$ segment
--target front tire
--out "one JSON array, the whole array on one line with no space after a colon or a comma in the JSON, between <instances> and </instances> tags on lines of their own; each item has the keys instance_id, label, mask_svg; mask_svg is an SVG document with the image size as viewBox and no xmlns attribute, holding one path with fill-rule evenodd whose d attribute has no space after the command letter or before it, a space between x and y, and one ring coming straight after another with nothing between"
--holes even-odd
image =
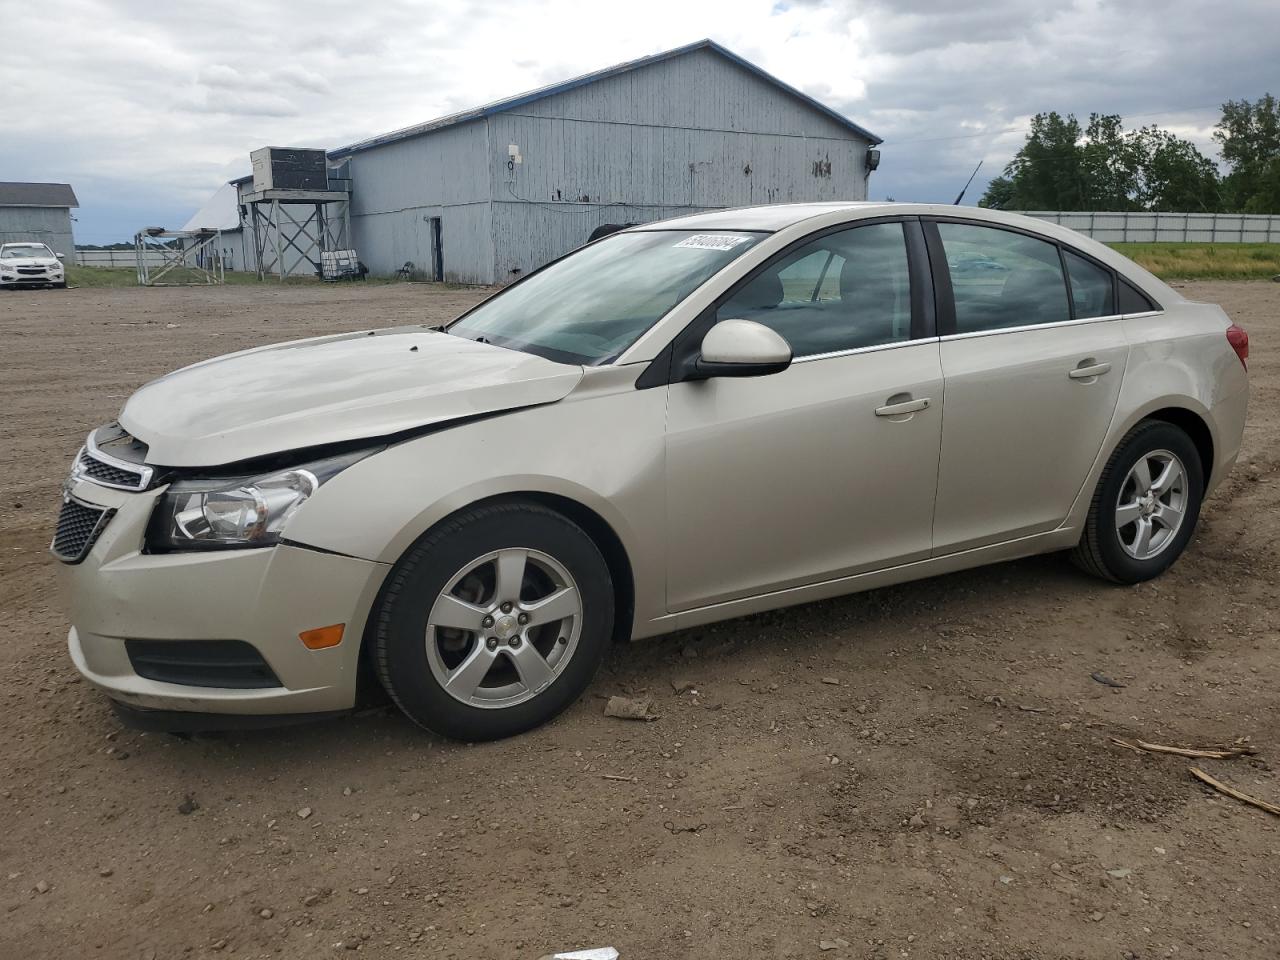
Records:
<instances>
[{"instance_id":1,"label":"front tire","mask_svg":"<svg viewBox=\"0 0 1280 960\"><path fill-rule=\"evenodd\" d=\"M416 543L392 570L374 612L373 658L379 678L391 697L414 722L444 736L467 741L491 740L522 733L551 719L573 703L588 686L608 648L613 629L614 595L608 566L592 539L568 518L531 501L509 501L473 507L437 526Z\"/></svg>"},{"instance_id":2,"label":"front tire","mask_svg":"<svg viewBox=\"0 0 1280 960\"><path fill-rule=\"evenodd\" d=\"M1197 449L1185 432L1170 423L1150 420L1139 423L1121 442L1104 469L1094 494L1081 540L1071 555L1074 563L1086 572L1117 583L1136 584L1160 575L1176 561L1195 532L1204 492L1204 469Z\"/></svg>"}]
</instances>

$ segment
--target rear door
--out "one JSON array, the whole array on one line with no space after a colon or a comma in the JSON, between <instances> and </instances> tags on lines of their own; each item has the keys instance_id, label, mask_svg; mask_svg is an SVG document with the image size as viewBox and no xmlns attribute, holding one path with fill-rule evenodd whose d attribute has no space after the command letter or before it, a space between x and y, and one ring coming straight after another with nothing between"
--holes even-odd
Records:
<instances>
[{"instance_id":1,"label":"rear door","mask_svg":"<svg viewBox=\"0 0 1280 960\"><path fill-rule=\"evenodd\" d=\"M1115 278L1109 269L1043 238L987 224L941 221L926 224L935 284L939 290L940 353L945 387L945 405L934 532L935 556L1051 530L1064 522L1095 461L1115 409L1129 349L1115 310Z\"/></svg>"}]
</instances>

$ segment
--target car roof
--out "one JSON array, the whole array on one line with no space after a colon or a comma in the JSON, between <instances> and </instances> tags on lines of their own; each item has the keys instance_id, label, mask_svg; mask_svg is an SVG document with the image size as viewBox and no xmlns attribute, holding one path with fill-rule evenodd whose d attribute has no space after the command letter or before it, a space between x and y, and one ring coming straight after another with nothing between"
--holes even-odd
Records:
<instances>
[{"instance_id":1,"label":"car roof","mask_svg":"<svg viewBox=\"0 0 1280 960\"><path fill-rule=\"evenodd\" d=\"M813 202L767 205L716 210L639 225L632 230L700 229L759 231L776 231L813 217L848 210L891 208L895 213L903 212L900 208L911 205L888 202Z\"/></svg>"}]
</instances>

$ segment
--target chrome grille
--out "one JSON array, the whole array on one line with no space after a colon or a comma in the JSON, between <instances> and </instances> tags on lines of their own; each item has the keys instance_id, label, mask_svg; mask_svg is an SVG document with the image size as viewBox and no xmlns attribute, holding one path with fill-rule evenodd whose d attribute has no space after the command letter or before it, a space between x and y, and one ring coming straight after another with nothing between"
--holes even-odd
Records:
<instances>
[{"instance_id":1,"label":"chrome grille","mask_svg":"<svg viewBox=\"0 0 1280 960\"><path fill-rule=\"evenodd\" d=\"M132 438L115 424L90 433L85 444L76 456L72 470L72 480L86 480L103 486L135 492L149 488L154 475L154 468L141 462L147 448Z\"/></svg>"},{"instance_id":2,"label":"chrome grille","mask_svg":"<svg viewBox=\"0 0 1280 960\"><path fill-rule=\"evenodd\" d=\"M115 510L91 506L69 497L65 497L58 519L56 530L50 549L57 558L72 565L83 560L113 515Z\"/></svg>"},{"instance_id":3,"label":"chrome grille","mask_svg":"<svg viewBox=\"0 0 1280 960\"><path fill-rule=\"evenodd\" d=\"M144 484L142 472L127 469L123 467L97 458L84 449L80 453L77 464L78 471L86 478L103 485L131 490L140 490Z\"/></svg>"}]
</instances>

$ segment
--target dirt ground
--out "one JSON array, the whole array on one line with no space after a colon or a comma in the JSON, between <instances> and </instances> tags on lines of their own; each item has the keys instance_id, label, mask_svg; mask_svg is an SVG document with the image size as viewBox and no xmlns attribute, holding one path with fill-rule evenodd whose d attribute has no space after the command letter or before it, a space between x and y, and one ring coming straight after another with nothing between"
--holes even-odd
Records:
<instances>
[{"instance_id":1,"label":"dirt ground","mask_svg":"<svg viewBox=\"0 0 1280 960\"><path fill-rule=\"evenodd\" d=\"M1280 283L1188 283L1187 295L1219 302L1253 334L1252 405L1242 462L1207 506L1195 544L1169 574L1151 584L1124 589L1089 580L1058 557L1037 558L745 619L616 649L589 694L554 724L511 741L473 747L435 740L387 709L321 725L189 740L122 730L102 697L79 680L64 650L66 627L47 550L59 484L86 430L113 417L127 394L146 380L190 361L267 341L451 316L483 294L422 285L61 291L0 294L0 638L0 959L107 958L385 956L533 959L551 951L613 944L624 958L1273 958L1280 955L1280 819L1215 794L1193 780L1183 758L1136 754L1109 743L1110 736L1207 747L1249 736L1260 756L1199 764L1244 791L1280 803L1280 617ZM654 696L660 720L642 724L603 717L603 696L622 692ZM1095 671L1126 685L1110 688L1090 678Z\"/></svg>"}]
</instances>

